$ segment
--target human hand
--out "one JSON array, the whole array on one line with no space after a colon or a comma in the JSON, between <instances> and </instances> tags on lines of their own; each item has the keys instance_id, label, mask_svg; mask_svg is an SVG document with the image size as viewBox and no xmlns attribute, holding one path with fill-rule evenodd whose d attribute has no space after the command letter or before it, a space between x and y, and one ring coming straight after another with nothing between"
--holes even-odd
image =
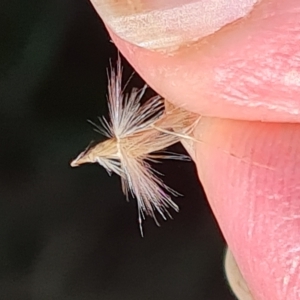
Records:
<instances>
[{"instance_id":1,"label":"human hand","mask_svg":"<svg viewBox=\"0 0 300 300\"><path fill-rule=\"evenodd\" d=\"M104 20L113 40L122 53L151 87L168 100L203 116L196 130L196 137L204 142L186 145L197 166L199 176L206 192L208 199L231 251L254 299L300 299L300 188L299 179L300 142L298 138L300 131L300 19L300 2L296 0L243 0L238 1L218 0L135 1L117 2L105 0L92 0L97 11Z\"/></svg>"}]
</instances>

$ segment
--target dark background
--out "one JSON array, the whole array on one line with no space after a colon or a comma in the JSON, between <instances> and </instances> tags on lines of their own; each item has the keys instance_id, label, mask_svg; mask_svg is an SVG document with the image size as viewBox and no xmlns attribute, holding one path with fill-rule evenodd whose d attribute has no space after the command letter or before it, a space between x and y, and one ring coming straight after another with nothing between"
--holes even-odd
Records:
<instances>
[{"instance_id":1,"label":"dark background","mask_svg":"<svg viewBox=\"0 0 300 300\"><path fill-rule=\"evenodd\" d=\"M87 0L8 0L0 0L0 119L1 124L0 171L0 299L24 300L73 299L133 300L138 299L172 300L215 299L233 299L226 282L223 269L224 243L199 183L193 163L170 161L156 167L165 174L165 182L185 196L174 199L181 209L180 214L172 213L174 220L164 221L159 229L149 217L144 223L145 238L141 238L137 222L136 204L132 199L128 204L121 192L119 178L115 176L109 177L103 168L93 165L72 169L68 163L92 140L102 140L86 121L107 113L106 100L106 69L109 65L109 57L115 62L117 50L110 40L99 17ZM136 75L129 85L142 86L142 81ZM133 71L124 60L126 77ZM173 151L184 152L182 146L176 145Z\"/></svg>"}]
</instances>

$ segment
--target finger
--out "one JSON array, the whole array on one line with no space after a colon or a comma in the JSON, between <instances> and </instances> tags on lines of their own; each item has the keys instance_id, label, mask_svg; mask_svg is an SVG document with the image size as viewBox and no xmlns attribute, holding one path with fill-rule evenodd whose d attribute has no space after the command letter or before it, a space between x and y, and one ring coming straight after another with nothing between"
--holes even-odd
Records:
<instances>
[{"instance_id":1,"label":"finger","mask_svg":"<svg viewBox=\"0 0 300 300\"><path fill-rule=\"evenodd\" d=\"M300 133L300 124L287 124L238 121L213 118L201 118L196 134L197 139L203 141L196 145L194 156L199 174L213 211L217 219L226 240L246 281L254 299L299 299L300 291L300 242L299 236L300 220L300 190L298 180L300 173L299 165L300 157L300 142L298 137Z\"/></svg>"},{"instance_id":2,"label":"finger","mask_svg":"<svg viewBox=\"0 0 300 300\"><path fill-rule=\"evenodd\" d=\"M299 50L300 36L299 0L272 0L252 1L238 1L247 4L243 10L233 1L227 2L227 9L216 9L219 18L231 11L236 4L241 10L240 17L234 22L222 27L223 22L204 30L203 23L210 22L211 16L198 22L197 16L201 19L206 12L199 3L213 3L209 1L175 1L177 7L171 7L166 4L160 6L159 2L143 1L117 2L105 0L93 0L94 5L99 14L106 20L113 39L120 50L145 80L160 94L174 103L201 114L226 118L289 122L299 122L300 102L300 54ZM160 29L165 38L159 37L159 52L148 49ZM171 27L166 29L160 25L163 18L165 23L170 24L166 15L172 15ZM233 12L233 17L224 18L225 22L232 21L239 15ZM224 4L222 0L213 2L218 8L218 3ZM174 36L177 38L170 44L169 39ZM209 32L215 33L204 37Z\"/></svg>"}]
</instances>

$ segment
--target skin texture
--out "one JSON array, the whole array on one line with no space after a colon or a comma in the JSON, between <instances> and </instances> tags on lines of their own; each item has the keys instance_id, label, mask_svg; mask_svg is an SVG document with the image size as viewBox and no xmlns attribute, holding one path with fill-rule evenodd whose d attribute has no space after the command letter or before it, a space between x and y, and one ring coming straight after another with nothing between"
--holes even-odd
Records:
<instances>
[{"instance_id":1,"label":"skin texture","mask_svg":"<svg viewBox=\"0 0 300 300\"><path fill-rule=\"evenodd\" d=\"M203 143L188 144L188 148L197 166L199 177L205 189L208 199L226 240L254 299L292 300L300 298L300 141L300 47L300 2L296 0L261 0L249 14L223 27L209 36L172 47L162 44L159 50L142 48L117 36L112 26L107 26L113 40L122 53L151 87L174 104L203 115L196 131L196 135ZM100 16L102 11L99 3L93 3ZM197 32L197 25L188 29Z\"/></svg>"}]
</instances>

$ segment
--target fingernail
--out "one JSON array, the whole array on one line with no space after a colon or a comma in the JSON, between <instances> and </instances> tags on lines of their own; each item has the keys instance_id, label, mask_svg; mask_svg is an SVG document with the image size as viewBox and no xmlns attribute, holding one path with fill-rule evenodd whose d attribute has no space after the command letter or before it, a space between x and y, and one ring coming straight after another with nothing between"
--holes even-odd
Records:
<instances>
[{"instance_id":1,"label":"fingernail","mask_svg":"<svg viewBox=\"0 0 300 300\"><path fill-rule=\"evenodd\" d=\"M230 286L237 299L242 300L253 300L253 298L241 273L233 256L232 252L228 249L227 248L225 259L225 270L227 279Z\"/></svg>"},{"instance_id":2,"label":"fingernail","mask_svg":"<svg viewBox=\"0 0 300 300\"><path fill-rule=\"evenodd\" d=\"M157 49L175 47L192 42L214 33L224 26L237 20L249 14L258 0L197 0L133 0L129 1L105 0L91 0L96 10L108 27L116 33L121 38L138 46L150 49Z\"/></svg>"}]
</instances>

